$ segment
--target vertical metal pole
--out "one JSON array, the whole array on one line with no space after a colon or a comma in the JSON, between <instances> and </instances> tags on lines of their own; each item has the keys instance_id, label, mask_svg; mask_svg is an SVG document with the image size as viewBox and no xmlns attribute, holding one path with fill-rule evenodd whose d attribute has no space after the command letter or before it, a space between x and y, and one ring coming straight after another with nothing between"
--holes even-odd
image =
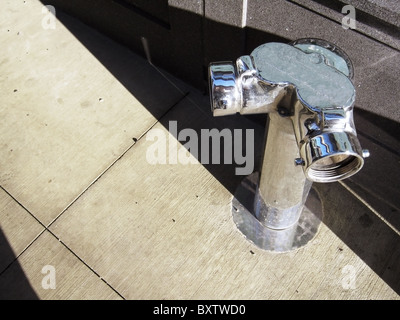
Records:
<instances>
[{"instance_id":1,"label":"vertical metal pole","mask_svg":"<svg viewBox=\"0 0 400 320\"><path fill-rule=\"evenodd\" d=\"M262 163L261 172L255 172L244 179L236 191L232 203L232 211L233 219L237 227L246 237L250 241L262 249L275 252L287 252L301 247L307 244L317 233L322 219L322 205L317 193L312 188L312 181L306 179L302 168L294 164L294 159L298 158L299 151L291 117L283 117L276 112L271 112L269 116L263 161Z\"/></svg>"},{"instance_id":2,"label":"vertical metal pole","mask_svg":"<svg viewBox=\"0 0 400 320\"><path fill-rule=\"evenodd\" d=\"M283 117L277 113L270 113L268 131L261 172L258 191L255 196L254 213L258 220L266 227L274 229L285 229L290 227L297 223L301 213L312 184L312 182L306 179L301 167L295 166L294 159L298 158L299 152L293 129L293 124L289 117Z\"/></svg>"}]
</instances>

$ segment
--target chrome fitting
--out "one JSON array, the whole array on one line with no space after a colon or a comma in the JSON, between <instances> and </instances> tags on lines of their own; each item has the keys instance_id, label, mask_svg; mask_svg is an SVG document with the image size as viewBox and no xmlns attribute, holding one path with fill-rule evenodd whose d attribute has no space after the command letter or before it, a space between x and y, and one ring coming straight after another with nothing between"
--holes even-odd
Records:
<instances>
[{"instance_id":1,"label":"chrome fitting","mask_svg":"<svg viewBox=\"0 0 400 320\"><path fill-rule=\"evenodd\" d=\"M238 113L245 114L270 113L276 112L283 117L289 117L292 122L301 157L304 161L303 169L307 178L315 182L334 182L348 177L359 171L363 165L363 151L358 140L353 121L353 106L355 99L355 89L349 77L352 72L352 67L346 55L339 56L332 50L333 46L321 40L311 42L299 41L293 44L267 43L255 49L251 55L240 57L235 64L224 62L211 64L209 68L211 106L214 117Z\"/></svg>"}]
</instances>

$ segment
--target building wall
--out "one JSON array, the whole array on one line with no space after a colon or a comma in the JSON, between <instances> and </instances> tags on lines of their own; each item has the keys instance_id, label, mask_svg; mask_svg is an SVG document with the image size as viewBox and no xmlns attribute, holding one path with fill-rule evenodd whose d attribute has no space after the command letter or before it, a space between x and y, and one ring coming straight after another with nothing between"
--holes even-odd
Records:
<instances>
[{"instance_id":1,"label":"building wall","mask_svg":"<svg viewBox=\"0 0 400 320\"><path fill-rule=\"evenodd\" d=\"M357 107L400 121L400 112L395 101L400 102L400 18L400 2L396 0L333 0L165 0L43 0L43 4L49 4L76 17L144 56L148 56L154 64L166 70L201 90L207 91L207 65L213 61L234 60L241 55L248 54L260 44L272 41L288 42L296 39L313 37L327 40L342 48L352 59L355 70L355 84L357 91ZM344 29L341 22L348 17L348 11L341 11L347 3L355 7L356 29Z\"/></svg>"}]
</instances>

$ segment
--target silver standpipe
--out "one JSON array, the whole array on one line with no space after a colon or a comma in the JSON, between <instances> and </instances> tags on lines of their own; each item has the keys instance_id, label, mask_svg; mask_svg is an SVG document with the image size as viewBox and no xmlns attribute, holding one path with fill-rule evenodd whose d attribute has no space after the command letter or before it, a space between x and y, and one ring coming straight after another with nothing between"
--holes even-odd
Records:
<instances>
[{"instance_id":1,"label":"silver standpipe","mask_svg":"<svg viewBox=\"0 0 400 320\"><path fill-rule=\"evenodd\" d=\"M324 40L314 39L300 39L289 44L279 43L267 43L256 48L250 55L240 57L235 64L228 62L211 63L209 67L209 78L211 107L214 116L223 116L237 113L244 114L268 113L267 135L261 172L256 172L244 179L236 191L232 203L233 218L240 231L252 242L262 249L278 252L285 252L304 246L317 234L322 217L322 205L317 193L312 188L312 182L326 183L338 181L352 176L361 169L369 152L361 148L353 121L353 109L355 98L355 89L352 82L353 70L351 61L342 50Z\"/></svg>"}]
</instances>

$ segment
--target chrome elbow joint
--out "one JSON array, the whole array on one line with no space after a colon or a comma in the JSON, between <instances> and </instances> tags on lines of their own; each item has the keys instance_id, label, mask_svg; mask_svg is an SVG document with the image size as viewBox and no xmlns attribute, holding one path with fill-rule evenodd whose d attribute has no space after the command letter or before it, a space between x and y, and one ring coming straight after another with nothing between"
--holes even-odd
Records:
<instances>
[{"instance_id":1,"label":"chrome elbow joint","mask_svg":"<svg viewBox=\"0 0 400 320\"><path fill-rule=\"evenodd\" d=\"M285 84L274 83L266 80L261 77L252 56L243 56L237 59L236 64L229 62L212 63L209 67L209 76L211 107L214 116L223 116L237 113L244 114L268 113L276 109L277 104L287 90Z\"/></svg>"},{"instance_id":2,"label":"chrome elbow joint","mask_svg":"<svg viewBox=\"0 0 400 320\"><path fill-rule=\"evenodd\" d=\"M316 182L333 182L349 177L361 169L367 152L363 151L358 140L353 120L353 107L355 99L355 89L351 80L353 73L352 65L348 57L338 48L322 40L306 39L287 44L279 43L267 43L257 48L248 56L239 57L235 64L228 62L212 63L209 67L209 76L211 107L214 116L220 116L234 114L276 113L280 116L291 120L298 147L299 157L295 159L295 164L302 166L307 179Z\"/></svg>"}]
</instances>

